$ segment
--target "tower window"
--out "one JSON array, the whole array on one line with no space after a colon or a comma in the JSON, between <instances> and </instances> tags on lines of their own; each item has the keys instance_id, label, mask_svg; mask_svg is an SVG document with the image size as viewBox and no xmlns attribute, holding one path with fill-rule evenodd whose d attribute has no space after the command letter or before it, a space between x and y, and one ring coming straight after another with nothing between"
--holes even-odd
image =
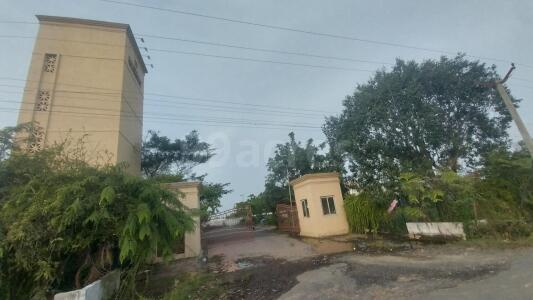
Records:
<instances>
[{"instance_id":1,"label":"tower window","mask_svg":"<svg viewBox=\"0 0 533 300\"><path fill-rule=\"evenodd\" d=\"M132 60L131 57L128 57L128 64L132 73L133 73L135 79L140 86L141 84L141 80L138 73L138 65L136 60Z\"/></svg>"},{"instance_id":2,"label":"tower window","mask_svg":"<svg viewBox=\"0 0 533 300\"><path fill-rule=\"evenodd\" d=\"M35 107L37 111L48 111L49 109L51 96L49 91L45 90L40 90L38 96L38 98L36 103L36 107Z\"/></svg>"},{"instance_id":3,"label":"tower window","mask_svg":"<svg viewBox=\"0 0 533 300\"><path fill-rule=\"evenodd\" d=\"M51 73L55 72L57 63L57 55L55 54L45 54L44 63L44 71L47 72Z\"/></svg>"},{"instance_id":4,"label":"tower window","mask_svg":"<svg viewBox=\"0 0 533 300\"><path fill-rule=\"evenodd\" d=\"M28 144L28 150L30 153L34 153L38 152L43 149L44 139L44 130L41 126L36 125L31 129Z\"/></svg>"}]
</instances>

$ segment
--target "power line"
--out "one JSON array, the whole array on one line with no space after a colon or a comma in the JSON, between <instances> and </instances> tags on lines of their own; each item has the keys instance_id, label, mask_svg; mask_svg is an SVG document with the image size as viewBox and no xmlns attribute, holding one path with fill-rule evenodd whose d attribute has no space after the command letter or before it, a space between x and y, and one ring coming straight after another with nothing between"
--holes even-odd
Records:
<instances>
[{"instance_id":1,"label":"power line","mask_svg":"<svg viewBox=\"0 0 533 300\"><path fill-rule=\"evenodd\" d=\"M186 39L174 37L145 34L136 34L137 39L145 38L149 38L169 40L198 44L246 50L260 52L270 53L291 55L316 58L336 60L363 63L367 63L387 65L395 65L389 62L368 60L345 57L332 56L293 51L261 48L237 45L233 44ZM0 35L0 38L27 39L59 41L65 42L93 44L97 45L113 47L124 47L123 45L76 40L42 37L38 37L14 35ZM161 49L155 49L147 47L139 47L148 50L148 52L153 51L158 51Z\"/></svg>"},{"instance_id":2,"label":"power line","mask_svg":"<svg viewBox=\"0 0 533 300\"><path fill-rule=\"evenodd\" d=\"M338 39L354 41L380 45L394 47L410 49L445 54L452 55L457 54L457 52L409 45L384 41L374 40L331 33L319 32L289 27L268 24L241 20L197 13L181 10L165 8L139 4L128 2L112 0L98 0L98 1L127 6L149 9L174 13L178 14L187 15L203 18L253 26L258 27L306 34L311 35ZM512 62L506 59L468 55L466 56L480 59L497 61L509 63ZM533 68L531 65L520 64L520 65Z\"/></svg>"},{"instance_id":3,"label":"power line","mask_svg":"<svg viewBox=\"0 0 533 300\"><path fill-rule=\"evenodd\" d=\"M222 106L202 104L187 102L175 102L177 101L182 101L173 97L165 95L160 95L163 97L168 97L176 101L167 101L159 99L151 98L144 98L145 100L149 100L155 102L161 102L171 104L178 104L191 105L195 107L203 107L211 110L220 111L213 108L220 108L224 109L229 108L228 112L241 112L248 113L252 112L262 113L287 114L292 116L297 115L301 117L318 116L324 116L328 112L316 113L307 113L295 111L266 110L265 109L249 107L240 107ZM55 93L77 94L96 95L101 95L92 91L80 91L58 90L54 90ZM92 98L76 97L68 96L69 99L76 99L96 101L113 102L122 102L121 100L109 99L103 100L99 98ZM22 86L6 85L0 84L0 86L16 87L25 88ZM37 89L26 89L23 91L37 91ZM109 93L102 94L106 96L112 95ZM8 91L8 93L16 93L13 91ZM185 99L194 99L188 97ZM250 111L252 109L255 111ZM115 95L119 96L118 94Z\"/></svg>"},{"instance_id":4,"label":"power line","mask_svg":"<svg viewBox=\"0 0 533 300\"><path fill-rule=\"evenodd\" d=\"M394 65L393 63L380 61L367 60L344 57L321 55L302 52L297 52L293 51L272 49L260 48L230 44L214 42L203 41L173 37L155 35L147 34L136 34L136 36L152 38L157 39L161 39L177 41L191 43L214 46L223 47L246 50L261 52L271 53L292 55L335 60L357 62L379 64ZM149 50L154 51L161 51L158 49L148 48Z\"/></svg>"},{"instance_id":5,"label":"power line","mask_svg":"<svg viewBox=\"0 0 533 300\"><path fill-rule=\"evenodd\" d=\"M167 49L146 48L155 52L170 53L188 55L207 57L226 59L232 60L245 61L286 65L302 67L306 67L322 69L327 69L347 71L366 72L374 72L374 70L370 70L354 68L337 67L333 66L319 65L305 64L271 60L256 59L252 58L229 56L217 55L213 54L209 54L197 52L183 51ZM72 57L77 58L94 59L107 60L125 60L121 58L97 57L84 56L68 55L62 54L62 56ZM44 54L35 52L32 54Z\"/></svg>"},{"instance_id":6,"label":"power line","mask_svg":"<svg viewBox=\"0 0 533 300\"><path fill-rule=\"evenodd\" d=\"M217 112L231 112L262 115L269 114L279 116L280 113L285 117L293 117L304 118L324 116L326 115L323 113L308 113L294 112L271 110L266 110L255 108L246 108L210 105L188 102L167 101L153 98L143 98L148 101L144 101L144 104L155 102L160 106L183 108L193 109L214 111ZM68 96L68 99L81 100L85 100L101 102L122 102L122 100L76 97ZM22 92L14 91L6 91L0 90L0 93L17 94L22 94ZM159 104L161 103L167 103L165 104ZM62 98L67 98L63 96Z\"/></svg>"},{"instance_id":7,"label":"power line","mask_svg":"<svg viewBox=\"0 0 533 300\"><path fill-rule=\"evenodd\" d=\"M154 123L169 123L193 125L213 126L222 127L252 128L271 129L295 129L293 128L302 129L322 129L318 126L300 126L286 125L277 123L259 122L251 123L229 122L210 120L193 120L174 118L148 117L144 117L145 119L158 121ZM113 117L117 117L121 115L89 113L82 113L66 111L59 111L55 110L54 113L59 114L79 116L90 116ZM0 108L0 111L8 112L25 111L35 111L32 109ZM126 119L131 117L125 116Z\"/></svg>"},{"instance_id":8,"label":"power line","mask_svg":"<svg viewBox=\"0 0 533 300\"><path fill-rule=\"evenodd\" d=\"M155 93L146 92L145 95L148 95L161 97L175 99L181 99L192 100L201 102L216 103L222 103L234 105L238 105L254 107L259 107L281 109L292 111L302 111L320 113L336 113L330 111L300 108L284 106L273 105L257 104L233 101L224 100L220 99L211 99L195 97L191 97L178 95L174 95ZM122 90L113 89L82 85L78 84L73 84L61 83L57 85L64 86L70 86L97 90L114 91L118 93L122 92ZM0 77L0 80L8 80L24 82L49 83L51 82L42 82L39 80L33 80L10 77ZM8 86L20 88L25 88L22 86L2 85L4 86ZM84 93L92 94L96 94L96 93L89 91ZM127 93L131 92L126 90L126 94ZM133 93L138 94L134 90Z\"/></svg>"},{"instance_id":9,"label":"power line","mask_svg":"<svg viewBox=\"0 0 533 300\"><path fill-rule=\"evenodd\" d=\"M67 39L52 38L42 37L31 36L9 35L0 35L0 38L9 39L7 38L20 39L45 40L74 43L90 44L104 46L109 47L113 47L126 48L133 49L133 47L129 45L112 44L106 43L97 42L89 41L83 41ZM62 55L65 56L79 57L88 58L98 58L96 57L73 56L71 55ZM151 58L147 55L140 54L142 57L146 57ZM148 49L145 47L138 47L141 49ZM33 53L36 54L43 54L41 53ZM102 59L108 59L106 58L99 58ZM120 60L118 57L116 60Z\"/></svg>"},{"instance_id":10,"label":"power line","mask_svg":"<svg viewBox=\"0 0 533 300\"><path fill-rule=\"evenodd\" d=\"M206 57L226 59L238 61L247 61L265 63L284 65L296 66L301 67L307 67L321 69L326 69L348 71L364 72L368 72L372 73L375 70L370 70L354 68L337 67L333 66L319 65L305 64L271 60L267 60L250 58L218 55L195 52L161 49L150 49L153 51L159 52L179 54ZM69 55L61 54L64 56L76 58L89 59L105 60L124 61L124 58L97 57L85 56ZM41 53L35 52L32 54L45 54Z\"/></svg>"},{"instance_id":11,"label":"power line","mask_svg":"<svg viewBox=\"0 0 533 300\"><path fill-rule=\"evenodd\" d=\"M129 111L119 110L104 108L99 108L84 106L55 104L53 103L49 105L53 108L54 107L71 108L84 110L89 111L99 111L116 113L120 113L120 115L112 115L115 116L126 116L131 117L136 119L140 119L141 117L134 113L132 108L131 114ZM227 121L240 123L253 124L259 122L270 122L267 120L260 120L240 119L220 117L207 116L196 116L201 118L201 121L205 120L216 121ZM197 117L191 114L186 115L164 114L158 113L147 112L142 115L158 117L183 118ZM304 123L300 122L296 123L283 123L277 122L274 124L279 124L289 126L315 126L318 124ZM17 103L9 100L0 100L0 102L9 103ZM37 102L24 102L21 104L28 104L35 105ZM197 119L186 119L189 121L197 121Z\"/></svg>"},{"instance_id":12,"label":"power line","mask_svg":"<svg viewBox=\"0 0 533 300\"><path fill-rule=\"evenodd\" d=\"M252 58L229 56L202 53L198 52L194 52L174 50L160 49L155 49L151 48L151 51L169 53L188 55L216 58L226 59L238 61L247 61L265 63L284 65L322 69L326 69L348 71L364 72L368 72L372 73L375 70L370 70L354 68L337 67L333 66L319 65L305 64L271 60L256 59ZM69 55L61 54L64 56L76 58L89 59L105 60L124 61L124 58L98 57L70 55ZM46 54L44 53L34 52L33 54Z\"/></svg>"},{"instance_id":13,"label":"power line","mask_svg":"<svg viewBox=\"0 0 533 300\"><path fill-rule=\"evenodd\" d=\"M199 56L206 57L219 58L232 60L247 61L266 63L286 65L305 67L315 68L322 69L327 69L348 71L367 72L374 72L374 70L370 70L353 68L336 67L332 66L318 65L295 63L279 61L258 59L240 57L228 56L216 55L196 52L180 51L176 50L156 49L151 48L152 51L170 53Z\"/></svg>"},{"instance_id":14,"label":"power line","mask_svg":"<svg viewBox=\"0 0 533 300\"><path fill-rule=\"evenodd\" d=\"M240 119L220 117L208 116L195 116L190 114L184 115L164 114L158 113L148 112L144 114L147 115L161 117L183 118L196 117L201 118L200 122L204 120L219 121L226 121L243 123L252 124L259 122L270 122L269 120L245 119ZM106 108L102 108L83 106L71 105L55 104L53 103L49 105L53 108L54 107L62 107L78 109L87 110L109 112L118 113L122 113L128 116L134 117L140 120L141 116L136 115L132 108L132 113L126 111ZM299 123L282 123L277 121L272 124L280 124L288 126L316 126L316 124L297 122ZM16 104L17 102L10 100L0 100L0 102L11 103ZM24 102L21 104L30 104L35 105L37 102ZM188 121L198 121L195 119L188 119ZM118 115L112 115L115 116L120 116Z\"/></svg>"},{"instance_id":15,"label":"power line","mask_svg":"<svg viewBox=\"0 0 533 300\"><path fill-rule=\"evenodd\" d=\"M286 117L304 118L325 116L325 113L308 113L294 112L271 110L267 110L255 108L246 108L211 105L188 102L167 101L153 98L144 98L144 100L149 100L149 103L156 102L160 106L193 109L205 111L204 110L219 112L231 112L262 115L272 115ZM81 100L85 100L101 102L121 102L123 100L94 98L78 97L73 97L69 96L68 99ZM0 93L17 94L22 94L22 92L14 91L6 91L0 90ZM60 98L68 98L61 95ZM144 104L148 104L148 101L144 101Z\"/></svg>"},{"instance_id":16,"label":"power line","mask_svg":"<svg viewBox=\"0 0 533 300\"><path fill-rule=\"evenodd\" d=\"M219 43L201 41L171 37L143 34L139 34L138 36L181 41L202 44L210 45L255 51L293 55L337 60L357 62L393 65L393 63L378 61L365 60L350 58L333 56L329 56L282 50L249 47ZM188 55L195 55L219 58L269 63L308 67L326 69L332 69L350 71L355 71L374 72L371 70L318 65L314 65L285 62L274 61L237 57L233 57L214 55L195 52L191 52L168 49L162 49L143 47L139 47L148 51L168 53L172 53ZM13 38L36 39L40 39L78 43L84 43L115 47L123 47L122 45L105 43L51 38L9 35L0 35L0 38ZM96 57L69 55L62 55L69 57L92 59L115 60L120 61L125 59L120 58ZM533 80L526 79L517 77L513 77L514 79L527 82L533 82ZM44 54L35 52L34 54ZM145 57L150 57L147 55L142 55Z\"/></svg>"}]
</instances>

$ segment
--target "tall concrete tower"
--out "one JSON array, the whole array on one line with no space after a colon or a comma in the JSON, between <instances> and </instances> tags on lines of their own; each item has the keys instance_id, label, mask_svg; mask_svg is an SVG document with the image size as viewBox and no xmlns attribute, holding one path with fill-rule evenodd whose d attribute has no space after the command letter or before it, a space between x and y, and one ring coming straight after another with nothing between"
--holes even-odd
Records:
<instances>
[{"instance_id":1,"label":"tall concrete tower","mask_svg":"<svg viewBox=\"0 0 533 300\"><path fill-rule=\"evenodd\" d=\"M126 162L129 166L128 171L132 174L140 175L140 169L144 83L144 76L147 72L143 59L129 25L123 24L80 19L37 15L40 25L33 52L18 120L19 124L33 122L36 126L32 133L34 137L28 145L28 151L37 151L56 142L61 142L67 139L75 141L84 136L84 148L88 153L88 160L92 163L117 163Z\"/></svg>"}]
</instances>

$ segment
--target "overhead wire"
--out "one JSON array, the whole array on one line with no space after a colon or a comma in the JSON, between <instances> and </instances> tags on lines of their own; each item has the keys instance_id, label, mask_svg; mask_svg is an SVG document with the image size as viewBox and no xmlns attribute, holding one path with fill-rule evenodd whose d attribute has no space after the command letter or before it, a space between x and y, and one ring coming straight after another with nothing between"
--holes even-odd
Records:
<instances>
[{"instance_id":1,"label":"overhead wire","mask_svg":"<svg viewBox=\"0 0 533 300\"><path fill-rule=\"evenodd\" d=\"M145 116L143 116L143 119L152 120L156 123L175 123L172 121L178 121L178 124L186 124L190 125L195 124L207 125L209 124L214 126L223 127L253 128L276 129L283 129L287 130L287 128L292 129L296 128L299 129L321 129L321 126L310 126L295 124L272 123L266 122L246 122L203 119L199 120L195 119L172 118ZM85 113L68 111L62 111L54 110L54 114L80 116L89 116L112 117L112 118L116 117L133 118L130 116L125 116L118 114ZM33 111L35 110L33 109L13 108L5 107L0 107L0 111L8 112Z\"/></svg>"},{"instance_id":2,"label":"overhead wire","mask_svg":"<svg viewBox=\"0 0 533 300\"><path fill-rule=\"evenodd\" d=\"M368 39L357 37L331 33L313 31L290 27L274 25L256 22L235 19L204 14L181 10L160 7L140 4L129 2L113 0L99 0L97 1L127 6L148 9L192 16L202 18L234 23L252 26L285 31L338 39L347 40L393 47L410 49L443 54L453 55L459 53L454 51L430 48L425 47L421 47L399 43L384 41ZM488 60L511 63L511 61L507 59L470 55L465 56L481 59ZM533 68L533 66L521 63L516 63L529 68Z\"/></svg>"},{"instance_id":3,"label":"overhead wire","mask_svg":"<svg viewBox=\"0 0 533 300\"><path fill-rule=\"evenodd\" d=\"M276 64L295 66L303 67L307 67L321 69L326 69L347 71L366 72L375 72L375 70L371 70L355 68L350 68L330 66L320 65L307 64L287 62L281 61L270 60L249 58L241 57L230 56L218 55L196 52L184 51L174 50L156 49L152 49L152 51L180 54L207 57L226 59L232 60L245 61Z\"/></svg>"},{"instance_id":4,"label":"overhead wire","mask_svg":"<svg viewBox=\"0 0 533 300\"><path fill-rule=\"evenodd\" d=\"M326 55L322 55L309 53L284 50L260 48L224 43L203 41L173 37L157 35L147 34L136 34L136 36L144 38L148 37L149 38L169 40L178 41L182 42L213 46L230 48L253 51L271 53L291 55L335 60L355 62L362 63L383 64L388 65L394 65L393 63L381 61L368 60L345 57L332 56ZM148 48L149 50L154 51L161 51L160 49Z\"/></svg>"},{"instance_id":5,"label":"overhead wire","mask_svg":"<svg viewBox=\"0 0 533 300\"><path fill-rule=\"evenodd\" d=\"M283 54L297 56L317 58L362 63L386 65L394 65L394 63L389 62L360 59L348 57L344 57L324 55L302 52L274 49L261 48L238 45L225 43L204 41L174 37L148 34L135 34L136 38L141 39L148 38L170 40L205 45L245 50L268 53ZM0 35L0 38L10 39L18 39L47 40L65 42L91 44L113 47L124 47L124 45L104 43L97 42L55 38L31 36L11 35ZM138 47L147 50L147 52L154 51L162 51L173 50L171 49L159 49L148 47Z\"/></svg>"},{"instance_id":6,"label":"overhead wire","mask_svg":"<svg viewBox=\"0 0 533 300\"><path fill-rule=\"evenodd\" d=\"M145 97L144 100L150 100L148 101L144 101L144 105L149 105L155 102L158 106L182 108L185 106L188 109L195 109L204 111L205 110L217 112L231 112L264 115L270 115L288 117L304 118L324 116L326 114L314 113L308 113L294 112L258 109L251 110L251 108L245 108L210 105L197 103L187 102L166 101L160 99ZM94 101L101 102L122 102L122 100L97 98L77 97L68 96L69 99ZM8 91L0 90L0 93L15 94L22 94L22 92L16 91ZM33 91L27 89L24 91ZM62 98L66 98L67 96L62 96Z\"/></svg>"},{"instance_id":7,"label":"overhead wire","mask_svg":"<svg viewBox=\"0 0 533 300\"><path fill-rule=\"evenodd\" d=\"M72 105L57 104L53 103L49 107L60 107L87 110L108 112L119 113L126 116L133 117L138 119L142 118L134 112L136 111L131 107L131 111L119 110L107 108L90 107L86 106ZM262 120L256 119L252 120L248 119L239 119L223 117L206 116L198 116L199 118L211 120L216 121L231 121L245 123L266 122L270 122L267 120ZM148 115L156 117L173 117L180 118L197 117L189 114L185 115L181 115L156 113L148 111L150 112L144 112L143 115ZM281 124L289 126L296 126L300 124L303 125L315 126L318 124L304 123L300 122L296 123L287 123L277 122L274 124ZM24 105L34 105L39 102L31 101L27 101L22 103ZM0 99L0 102L18 104L18 103L13 101Z\"/></svg>"},{"instance_id":8,"label":"overhead wire","mask_svg":"<svg viewBox=\"0 0 533 300\"><path fill-rule=\"evenodd\" d=\"M211 103L222 103L232 105L236 105L254 107L259 107L273 109L271 108L292 111L300 111L320 113L336 113L330 111L324 110L301 108L277 105L271 105L250 103L226 100L222 99L210 99L198 97L190 97L186 96L157 93L145 92L144 95L154 96L175 99L183 99ZM116 94L123 92L122 90L105 88L77 84L61 83L58 86L69 86L90 89L98 91L100 90L112 92L117 92L113 94ZM38 83L51 84L51 82L42 82L38 80L25 79L13 77L0 77L0 80L9 80L23 82L33 82ZM100 94L92 91L79 91L79 93L85 93ZM1 86L7 86L19 88L24 88L23 86L5 85L0 85ZM126 90L125 93L137 94L137 91L130 91ZM110 95L114 93L106 93Z\"/></svg>"}]
</instances>

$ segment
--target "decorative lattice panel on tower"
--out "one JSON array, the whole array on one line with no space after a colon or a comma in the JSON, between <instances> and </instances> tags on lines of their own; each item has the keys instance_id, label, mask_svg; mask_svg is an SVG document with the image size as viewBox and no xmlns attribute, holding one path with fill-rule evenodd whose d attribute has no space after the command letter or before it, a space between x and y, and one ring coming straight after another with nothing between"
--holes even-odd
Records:
<instances>
[{"instance_id":1,"label":"decorative lattice panel on tower","mask_svg":"<svg viewBox=\"0 0 533 300\"><path fill-rule=\"evenodd\" d=\"M28 151L31 153L35 153L43 149L44 143L44 130L42 127L38 126L34 126L31 130L28 142Z\"/></svg>"},{"instance_id":2,"label":"decorative lattice panel on tower","mask_svg":"<svg viewBox=\"0 0 533 300\"><path fill-rule=\"evenodd\" d=\"M36 103L36 107L35 107L37 111L47 111L49 110L51 97L50 92L46 90L40 90L38 94L37 100Z\"/></svg>"},{"instance_id":3,"label":"decorative lattice panel on tower","mask_svg":"<svg viewBox=\"0 0 533 300\"><path fill-rule=\"evenodd\" d=\"M55 54L47 54L45 55L44 64L44 71L47 72L51 73L55 72L57 64L57 55Z\"/></svg>"}]
</instances>

